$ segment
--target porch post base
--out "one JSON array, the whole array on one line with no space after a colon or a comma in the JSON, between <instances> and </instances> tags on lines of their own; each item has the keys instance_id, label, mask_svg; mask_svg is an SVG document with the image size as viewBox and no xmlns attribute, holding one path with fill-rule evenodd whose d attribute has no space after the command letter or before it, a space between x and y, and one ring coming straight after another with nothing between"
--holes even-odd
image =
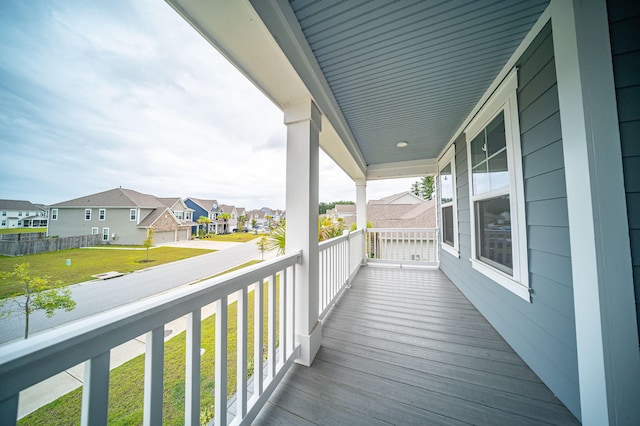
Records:
<instances>
[{"instance_id":1,"label":"porch post base","mask_svg":"<svg viewBox=\"0 0 640 426\"><path fill-rule=\"evenodd\" d=\"M301 347L300 357L295 360L296 363L309 367L312 363L321 345L321 324L318 320L309 335L303 334L297 334L296 339L299 343Z\"/></svg>"}]
</instances>

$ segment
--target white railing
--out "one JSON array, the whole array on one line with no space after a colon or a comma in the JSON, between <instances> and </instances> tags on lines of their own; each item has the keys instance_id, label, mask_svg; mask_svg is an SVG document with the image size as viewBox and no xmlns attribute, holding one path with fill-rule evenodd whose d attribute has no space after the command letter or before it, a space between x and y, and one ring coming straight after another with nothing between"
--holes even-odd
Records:
<instances>
[{"instance_id":1,"label":"white railing","mask_svg":"<svg viewBox=\"0 0 640 426\"><path fill-rule=\"evenodd\" d=\"M366 250L368 261L373 263L378 262L382 263L405 264L436 266L439 262L438 251L438 228L418 228L414 229L406 228L369 228L367 232Z\"/></svg>"},{"instance_id":2,"label":"white railing","mask_svg":"<svg viewBox=\"0 0 640 426\"><path fill-rule=\"evenodd\" d=\"M360 230L352 232L346 232L341 236L319 243L319 320L323 319L340 296L361 265L364 258L364 230Z\"/></svg>"},{"instance_id":3,"label":"white railing","mask_svg":"<svg viewBox=\"0 0 640 426\"><path fill-rule=\"evenodd\" d=\"M185 425L200 425L201 308L214 302L216 315L215 346L215 424L227 425L227 345L228 303L230 298L237 298L237 394L234 424L251 423L299 353L299 347L295 345L294 336L295 265L301 261L301 252L296 252L232 273L178 289L81 320L22 341L3 346L0 355L0 425L16 425L20 391L80 363L85 362L85 380L83 388L81 425L106 425L109 390L109 370L110 352L112 348L146 333L145 371L144 376L144 425L158 425L162 423L164 343L164 325L175 319L186 315ZM254 361L253 389L248 389L247 381L248 357L248 310L247 295L254 290ZM266 354L263 346L265 285L267 305L267 337ZM266 355L266 363L260 362Z\"/></svg>"}]
</instances>

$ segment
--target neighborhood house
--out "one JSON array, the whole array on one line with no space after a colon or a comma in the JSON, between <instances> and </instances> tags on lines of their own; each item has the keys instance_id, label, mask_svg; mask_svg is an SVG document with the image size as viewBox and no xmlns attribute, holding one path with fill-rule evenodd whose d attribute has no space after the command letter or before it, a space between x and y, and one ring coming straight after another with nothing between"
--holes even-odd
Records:
<instances>
[{"instance_id":1,"label":"neighborhood house","mask_svg":"<svg viewBox=\"0 0 640 426\"><path fill-rule=\"evenodd\" d=\"M62 237L92 234L101 235L102 242L106 244L131 245L141 245L147 236L148 229L153 227L155 243L173 242L190 239L191 233L193 209L189 208L180 198L160 198L128 189L118 188L54 204L50 205L48 235Z\"/></svg>"},{"instance_id":2,"label":"neighborhood house","mask_svg":"<svg viewBox=\"0 0 640 426\"><path fill-rule=\"evenodd\" d=\"M28 228L47 227L47 218L48 212L45 206L33 204L29 201L17 200L10 200L2 199L0 202L0 229L13 228Z\"/></svg>"}]
</instances>

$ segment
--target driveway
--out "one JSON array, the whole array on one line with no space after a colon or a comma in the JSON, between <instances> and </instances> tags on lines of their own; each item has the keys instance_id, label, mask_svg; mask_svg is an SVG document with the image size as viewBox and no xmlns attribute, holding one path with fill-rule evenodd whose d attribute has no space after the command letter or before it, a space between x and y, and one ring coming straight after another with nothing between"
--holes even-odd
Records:
<instances>
[{"instance_id":1,"label":"driveway","mask_svg":"<svg viewBox=\"0 0 640 426\"><path fill-rule=\"evenodd\" d=\"M30 318L30 335L76 320L155 295L224 271L254 259L260 260L262 256L254 240L244 243L230 243L210 241L186 241L169 245L183 247L210 248L219 251L138 271L112 279L89 281L69 286L73 298L77 304L75 309L70 312L59 311L51 318L47 318L41 310L33 313ZM23 337L24 329L24 315L15 315L9 318L0 318L0 345ZM274 257L274 252L265 252L265 259Z\"/></svg>"}]
</instances>

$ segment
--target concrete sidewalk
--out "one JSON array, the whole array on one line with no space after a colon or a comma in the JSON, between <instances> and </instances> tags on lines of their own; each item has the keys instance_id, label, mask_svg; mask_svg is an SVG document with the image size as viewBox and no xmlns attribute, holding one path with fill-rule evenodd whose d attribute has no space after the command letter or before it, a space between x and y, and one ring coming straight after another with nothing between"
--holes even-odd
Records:
<instances>
[{"instance_id":1,"label":"concrete sidewalk","mask_svg":"<svg viewBox=\"0 0 640 426\"><path fill-rule=\"evenodd\" d=\"M32 412L83 385L84 373L84 362L22 391L19 398L18 418L22 418ZM146 335L142 335L110 350L110 366L111 370L137 356L145 353L145 341ZM242 243L220 243L213 241L194 241L169 244L173 246L204 248L209 248L217 250L223 250ZM165 342L186 329L186 317L181 317L165 325ZM207 305L202 310L202 320L214 314L214 305ZM276 257L274 252L265 252L263 257L267 260ZM229 304L235 302L235 294L229 297ZM255 259L260 260L261 256Z\"/></svg>"}]
</instances>

